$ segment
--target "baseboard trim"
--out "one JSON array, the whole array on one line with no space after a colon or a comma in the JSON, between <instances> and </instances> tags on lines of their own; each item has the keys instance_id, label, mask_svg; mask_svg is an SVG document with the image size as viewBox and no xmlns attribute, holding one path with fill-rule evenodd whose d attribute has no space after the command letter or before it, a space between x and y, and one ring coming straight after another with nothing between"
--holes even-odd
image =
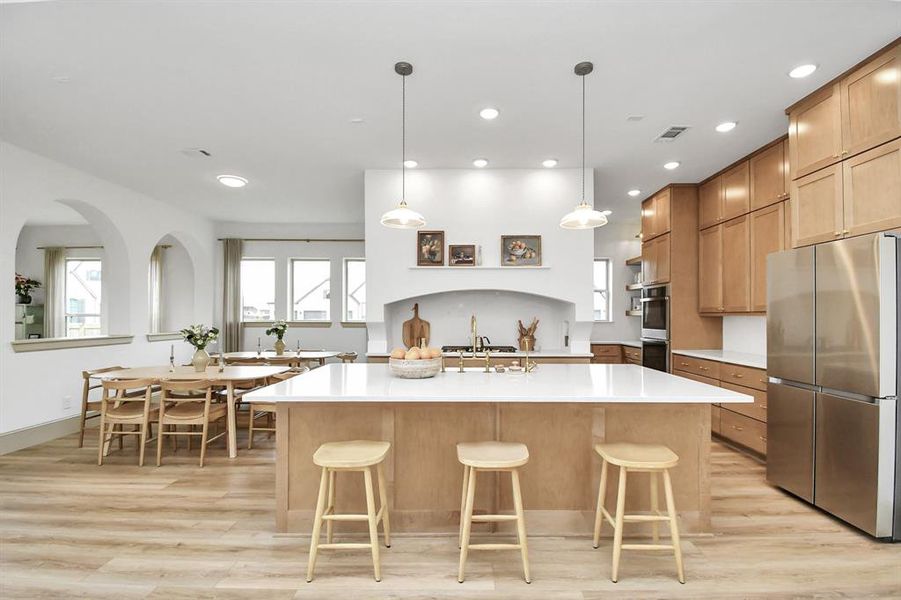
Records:
<instances>
[{"instance_id":1,"label":"baseboard trim","mask_svg":"<svg viewBox=\"0 0 901 600\"><path fill-rule=\"evenodd\" d=\"M78 431L80 427L80 414L47 423L0 434L0 455L4 455L12 452L57 439Z\"/></svg>"}]
</instances>

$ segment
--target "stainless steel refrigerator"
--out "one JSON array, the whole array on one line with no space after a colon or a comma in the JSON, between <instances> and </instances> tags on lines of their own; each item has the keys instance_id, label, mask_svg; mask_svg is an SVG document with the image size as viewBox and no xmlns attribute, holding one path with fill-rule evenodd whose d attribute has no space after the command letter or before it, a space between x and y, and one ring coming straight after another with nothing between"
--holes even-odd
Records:
<instances>
[{"instance_id":1,"label":"stainless steel refrigerator","mask_svg":"<svg viewBox=\"0 0 901 600\"><path fill-rule=\"evenodd\" d=\"M772 254L767 259L767 342L768 350L767 481L800 497L875 537L901 540L901 415L898 410L899 368L899 276L901 248L897 235L875 234Z\"/></svg>"}]
</instances>

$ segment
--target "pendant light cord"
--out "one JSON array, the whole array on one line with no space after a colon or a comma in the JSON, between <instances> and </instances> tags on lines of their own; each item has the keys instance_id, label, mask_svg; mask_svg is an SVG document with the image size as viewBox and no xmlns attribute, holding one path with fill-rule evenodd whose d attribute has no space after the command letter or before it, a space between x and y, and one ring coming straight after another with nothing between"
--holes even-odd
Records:
<instances>
[{"instance_id":1,"label":"pendant light cord","mask_svg":"<svg viewBox=\"0 0 901 600\"><path fill-rule=\"evenodd\" d=\"M582 204L586 204L585 195L585 138L585 75L582 75L582 149L581 178Z\"/></svg>"},{"instance_id":2,"label":"pendant light cord","mask_svg":"<svg viewBox=\"0 0 901 600\"><path fill-rule=\"evenodd\" d=\"M406 206L405 197L405 172L406 168L405 147L405 85L406 75L402 75L402 204Z\"/></svg>"}]
</instances>

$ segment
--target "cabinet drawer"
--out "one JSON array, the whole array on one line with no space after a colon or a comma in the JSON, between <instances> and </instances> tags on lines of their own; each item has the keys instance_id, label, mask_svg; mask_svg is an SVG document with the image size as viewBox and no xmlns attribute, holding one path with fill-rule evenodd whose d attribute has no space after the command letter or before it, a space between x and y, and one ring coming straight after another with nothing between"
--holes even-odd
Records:
<instances>
[{"instance_id":1,"label":"cabinet drawer","mask_svg":"<svg viewBox=\"0 0 901 600\"><path fill-rule=\"evenodd\" d=\"M729 404L727 409L763 422L767 422L767 392L738 385L732 384L725 382L721 382L721 387L735 392L753 396L754 400L754 404Z\"/></svg>"},{"instance_id":2,"label":"cabinet drawer","mask_svg":"<svg viewBox=\"0 0 901 600\"><path fill-rule=\"evenodd\" d=\"M730 364L723 363L720 368L720 380L726 382L752 388L763 391L767 391L767 375L765 370Z\"/></svg>"},{"instance_id":3,"label":"cabinet drawer","mask_svg":"<svg viewBox=\"0 0 901 600\"><path fill-rule=\"evenodd\" d=\"M631 347L623 346L623 353L624 357L628 362L629 360L641 362L641 349Z\"/></svg>"},{"instance_id":4,"label":"cabinet drawer","mask_svg":"<svg viewBox=\"0 0 901 600\"><path fill-rule=\"evenodd\" d=\"M720 406L712 405L711 408L711 432L719 434L721 430L720 423L721 425L721 410Z\"/></svg>"},{"instance_id":5,"label":"cabinet drawer","mask_svg":"<svg viewBox=\"0 0 901 600\"><path fill-rule=\"evenodd\" d=\"M678 370L714 379L719 379L720 363L713 361L679 355L674 355L672 369Z\"/></svg>"},{"instance_id":6,"label":"cabinet drawer","mask_svg":"<svg viewBox=\"0 0 901 600\"><path fill-rule=\"evenodd\" d=\"M596 356L591 359L591 364L621 364L622 362L619 357L609 356Z\"/></svg>"},{"instance_id":7,"label":"cabinet drawer","mask_svg":"<svg viewBox=\"0 0 901 600\"><path fill-rule=\"evenodd\" d=\"M625 359L625 364L629 364L641 366L642 364L641 360L639 359L627 359L629 358Z\"/></svg>"},{"instance_id":8,"label":"cabinet drawer","mask_svg":"<svg viewBox=\"0 0 901 600\"><path fill-rule=\"evenodd\" d=\"M720 435L725 438L761 454L766 455L766 424L746 416L734 412L728 408L722 407L720 415Z\"/></svg>"},{"instance_id":9,"label":"cabinet drawer","mask_svg":"<svg viewBox=\"0 0 901 600\"><path fill-rule=\"evenodd\" d=\"M712 379L712 378L694 374L690 372L678 370L674 370L672 374L682 377L703 383L714 386L719 387L721 383L716 379Z\"/></svg>"},{"instance_id":10,"label":"cabinet drawer","mask_svg":"<svg viewBox=\"0 0 901 600\"><path fill-rule=\"evenodd\" d=\"M618 345L604 345L594 344L590 346L592 352L596 357L605 356L620 356L621 351L621 347Z\"/></svg>"}]
</instances>

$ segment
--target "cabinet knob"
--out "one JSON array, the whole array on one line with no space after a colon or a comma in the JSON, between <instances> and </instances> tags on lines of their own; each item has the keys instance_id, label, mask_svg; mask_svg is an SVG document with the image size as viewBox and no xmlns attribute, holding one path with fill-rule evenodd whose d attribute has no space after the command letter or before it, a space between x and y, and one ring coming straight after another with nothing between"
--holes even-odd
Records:
<instances>
[{"instance_id":1,"label":"cabinet knob","mask_svg":"<svg viewBox=\"0 0 901 600\"><path fill-rule=\"evenodd\" d=\"M731 373L732 376L736 378L743 378L743 375L739 373Z\"/></svg>"},{"instance_id":2,"label":"cabinet knob","mask_svg":"<svg viewBox=\"0 0 901 600\"><path fill-rule=\"evenodd\" d=\"M761 409L765 410L767 409L767 405L766 404L762 404L761 407Z\"/></svg>"},{"instance_id":3,"label":"cabinet knob","mask_svg":"<svg viewBox=\"0 0 901 600\"><path fill-rule=\"evenodd\" d=\"M760 440L764 442L767 442L767 438L764 436L759 436Z\"/></svg>"},{"instance_id":4,"label":"cabinet knob","mask_svg":"<svg viewBox=\"0 0 901 600\"><path fill-rule=\"evenodd\" d=\"M684 362L680 362L680 365L683 366L689 366L689 363Z\"/></svg>"},{"instance_id":5,"label":"cabinet knob","mask_svg":"<svg viewBox=\"0 0 901 600\"><path fill-rule=\"evenodd\" d=\"M842 231L842 233L847 235L847 234L851 233L849 232L851 231L846 229Z\"/></svg>"},{"instance_id":6,"label":"cabinet knob","mask_svg":"<svg viewBox=\"0 0 901 600\"><path fill-rule=\"evenodd\" d=\"M840 237L842 234L842 232L835 232L834 235L836 237Z\"/></svg>"},{"instance_id":7,"label":"cabinet knob","mask_svg":"<svg viewBox=\"0 0 901 600\"><path fill-rule=\"evenodd\" d=\"M743 428L738 426L733 425L732 428L737 431L743 431Z\"/></svg>"},{"instance_id":8,"label":"cabinet knob","mask_svg":"<svg viewBox=\"0 0 901 600\"><path fill-rule=\"evenodd\" d=\"M841 153L841 155L847 155L849 152L847 150L843 150Z\"/></svg>"}]
</instances>

